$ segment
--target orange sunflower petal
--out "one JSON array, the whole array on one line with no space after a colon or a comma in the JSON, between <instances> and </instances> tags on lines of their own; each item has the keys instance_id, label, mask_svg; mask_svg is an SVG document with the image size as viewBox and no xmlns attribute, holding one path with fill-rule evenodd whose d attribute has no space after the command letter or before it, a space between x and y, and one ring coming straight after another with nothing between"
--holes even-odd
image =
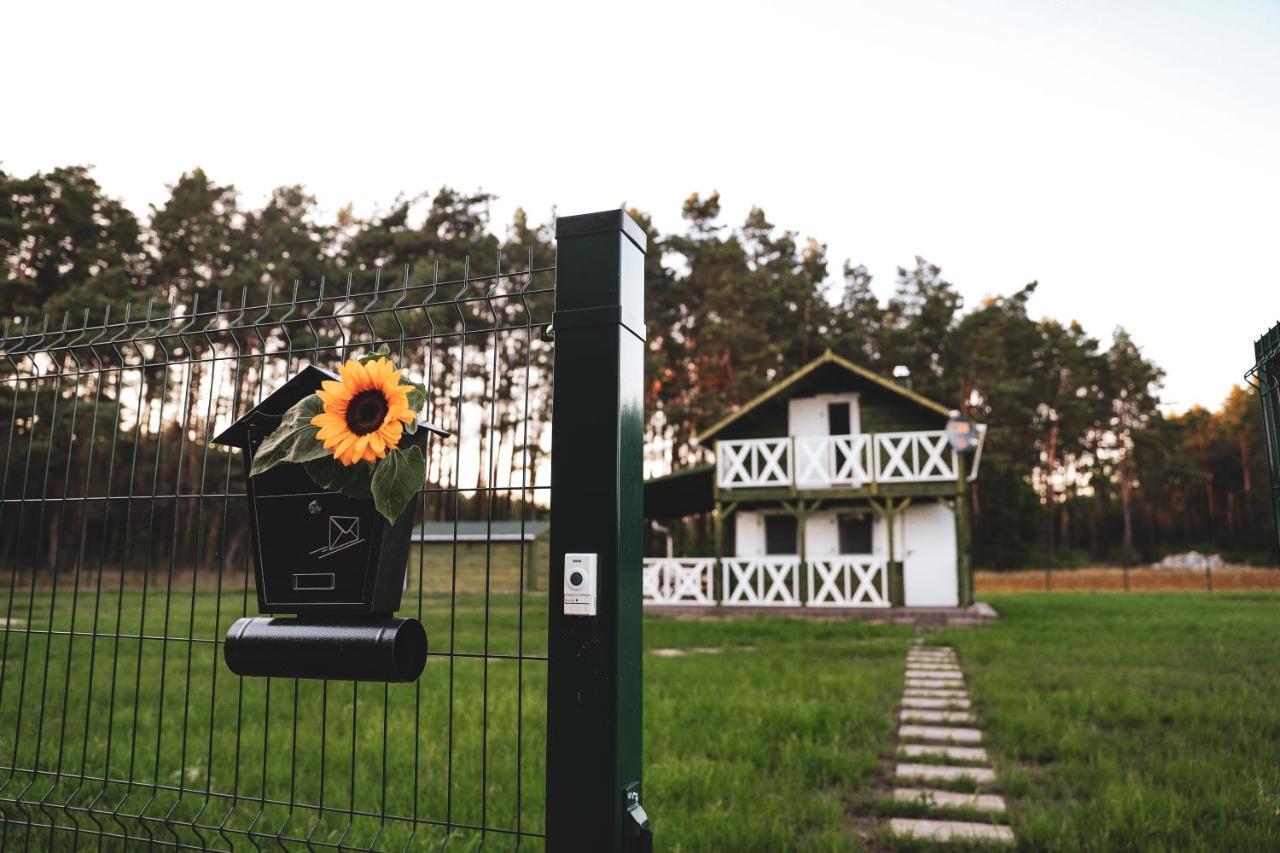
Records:
<instances>
[{"instance_id":1,"label":"orange sunflower petal","mask_svg":"<svg viewBox=\"0 0 1280 853\"><path fill-rule=\"evenodd\" d=\"M346 434L340 437L333 447L334 456L341 461L344 457L350 447L354 444L358 437L349 431Z\"/></svg>"},{"instance_id":2,"label":"orange sunflower petal","mask_svg":"<svg viewBox=\"0 0 1280 853\"><path fill-rule=\"evenodd\" d=\"M391 421L384 424L378 431L389 448L393 448L397 447L401 439L403 433L402 424L398 421Z\"/></svg>"},{"instance_id":3,"label":"orange sunflower petal","mask_svg":"<svg viewBox=\"0 0 1280 853\"><path fill-rule=\"evenodd\" d=\"M336 380L326 380L322 382L321 388L324 392L337 400L349 400L353 395L351 391L344 382Z\"/></svg>"}]
</instances>

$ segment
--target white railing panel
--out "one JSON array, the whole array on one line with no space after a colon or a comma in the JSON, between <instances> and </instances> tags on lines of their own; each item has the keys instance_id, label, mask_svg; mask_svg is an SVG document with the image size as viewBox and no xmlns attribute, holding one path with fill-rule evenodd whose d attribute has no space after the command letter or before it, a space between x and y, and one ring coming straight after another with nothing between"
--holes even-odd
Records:
<instances>
[{"instance_id":1,"label":"white railing panel","mask_svg":"<svg viewBox=\"0 0 1280 853\"><path fill-rule=\"evenodd\" d=\"M944 431L916 431L836 436L804 436L762 439L727 440L716 443L717 483L722 489L794 486L809 489L837 488L859 488L871 483L948 482L957 478L957 460Z\"/></svg>"},{"instance_id":2,"label":"white railing panel","mask_svg":"<svg viewBox=\"0 0 1280 853\"><path fill-rule=\"evenodd\" d=\"M944 431L919 431L912 432L878 433L874 435L874 475L876 481L882 483L905 482L933 482L956 480L956 456L951 449Z\"/></svg>"},{"instance_id":3,"label":"white railing panel","mask_svg":"<svg viewBox=\"0 0 1280 853\"><path fill-rule=\"evenodd\" d=\"M800 488L860 487L870 481L870 436L861 434L838 436L800 436L795 438L795 483Z\"/></svg>"},{"instance_id":4,"label":"white railing panel","mask_svg":"<svg viewBox=\"0 0 1280 853\"><path fill-rule=\"evenodd\" d=\"M800 606L799 592L800 562L798 558L788 557L762 557L758 558L726 558L721 560L722 566L721 604L727 606Z\"/></svg>"},{"instance_id":5,"label":"white railing panel","mask_svg":"<svg viewBox=\"0 0 1280 853\"><path fill-rule=\"evenodd\" d=\"M792 446L790 437L779 438L720 441L716 443L718 484L722 488L766 487L791 485L792 460Z\"/></svg>"},{"instance_id":6,"label":"white railing panel","mask_svg":"<svg viewBox=\"0 0 1280 853\"><path fill-rule=\"evenodd\" d=\"M643 600L645 604L660 605L692 605L715 606L713 579L716 560L712 558L681 559L677 558L645 558L643 568Z\"/></svg>"},{"instance_id":7,"label":"white railing panel","mask_svg":"<svg viewBox=\"0 0 1280 853\"><path fill-rule=\"evenodd\" d=\"M883 558L871 556L843 556L832 558L808 561L808 598L804 606L813 607L890 607L886 562Z\"/></svg>"}]
</instances>

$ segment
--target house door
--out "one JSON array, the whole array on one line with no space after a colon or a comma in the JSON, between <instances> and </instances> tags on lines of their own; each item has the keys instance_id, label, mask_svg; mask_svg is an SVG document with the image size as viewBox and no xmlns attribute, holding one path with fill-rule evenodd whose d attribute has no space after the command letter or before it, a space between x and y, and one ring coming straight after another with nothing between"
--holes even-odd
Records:
<instances>
[{"instance_id":1,"label":"house door","mask_svg":"<svg viewBox=\"0 0 1280 853\"><path fill-rule=\"evenodd\" d=\"M810 397L793 399L788 402L789 416L789 433L793 436L815 436L828 434L826 402L818 398Z\"/></svg>"},{"instance_id":2,"label":"house door","mask_svg":"<svg viewBox=\"0 0 1280 853\"><path fill-rule=\"evenodd\" d=\"M906 606L957 606L959 601L955 520L953 510L941 502L909 507L904 513L902 556L904 564L904 596Z\"/></svg>"}]
</instances>

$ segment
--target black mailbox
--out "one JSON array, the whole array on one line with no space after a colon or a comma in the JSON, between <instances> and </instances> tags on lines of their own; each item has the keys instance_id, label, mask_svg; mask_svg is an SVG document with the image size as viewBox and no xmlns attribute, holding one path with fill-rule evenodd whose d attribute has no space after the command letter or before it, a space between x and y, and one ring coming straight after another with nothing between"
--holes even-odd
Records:
<instances>
[{"instance_id":1,"label":"black mailbox","mask_svg":"<svg viewBox=\"0 0 1280 853\"><path fill-rule=\"evenodd\" d=\"M227 634L224 651L227 664L235 674L411 682L420 674L426 658L426 634L417 620L395 618L404 587L413 513L412 502L392 524L376 511L373 500L356 498L319 488L301 464L281 464L257 476L249 476L255 452L295 404L316 392L324 381L339 377L309 365L212 440L216 443L241 448L246 475L251 537L259 611L274 617L250 617L236 621ZM430 435L447 433L422 423L413 434L404 434L400 446L424 449Z\"/></svg>"}]
</instances>

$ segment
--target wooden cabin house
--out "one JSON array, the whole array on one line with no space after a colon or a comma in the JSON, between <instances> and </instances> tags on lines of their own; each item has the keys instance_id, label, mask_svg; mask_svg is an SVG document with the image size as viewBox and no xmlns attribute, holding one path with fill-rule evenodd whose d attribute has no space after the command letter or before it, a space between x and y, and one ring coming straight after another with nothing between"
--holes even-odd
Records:
<instances>
[{"instance_id":1,"label":"wooden cabin house","mask_svg":"<svg viewBox=\"0 0 1280 853\"><path fill-rule=\"evenodd\" d=\"M958 607L972 603L966 485L977 473L985 427L958 418L951 409L829 351L702 432L695 440L715 462L647 482L645 515L656 522L709 511L714 527L714 558L653 557L645 560L646 603L657 605L792 607Z\"/></svg>"}]
</instances>

